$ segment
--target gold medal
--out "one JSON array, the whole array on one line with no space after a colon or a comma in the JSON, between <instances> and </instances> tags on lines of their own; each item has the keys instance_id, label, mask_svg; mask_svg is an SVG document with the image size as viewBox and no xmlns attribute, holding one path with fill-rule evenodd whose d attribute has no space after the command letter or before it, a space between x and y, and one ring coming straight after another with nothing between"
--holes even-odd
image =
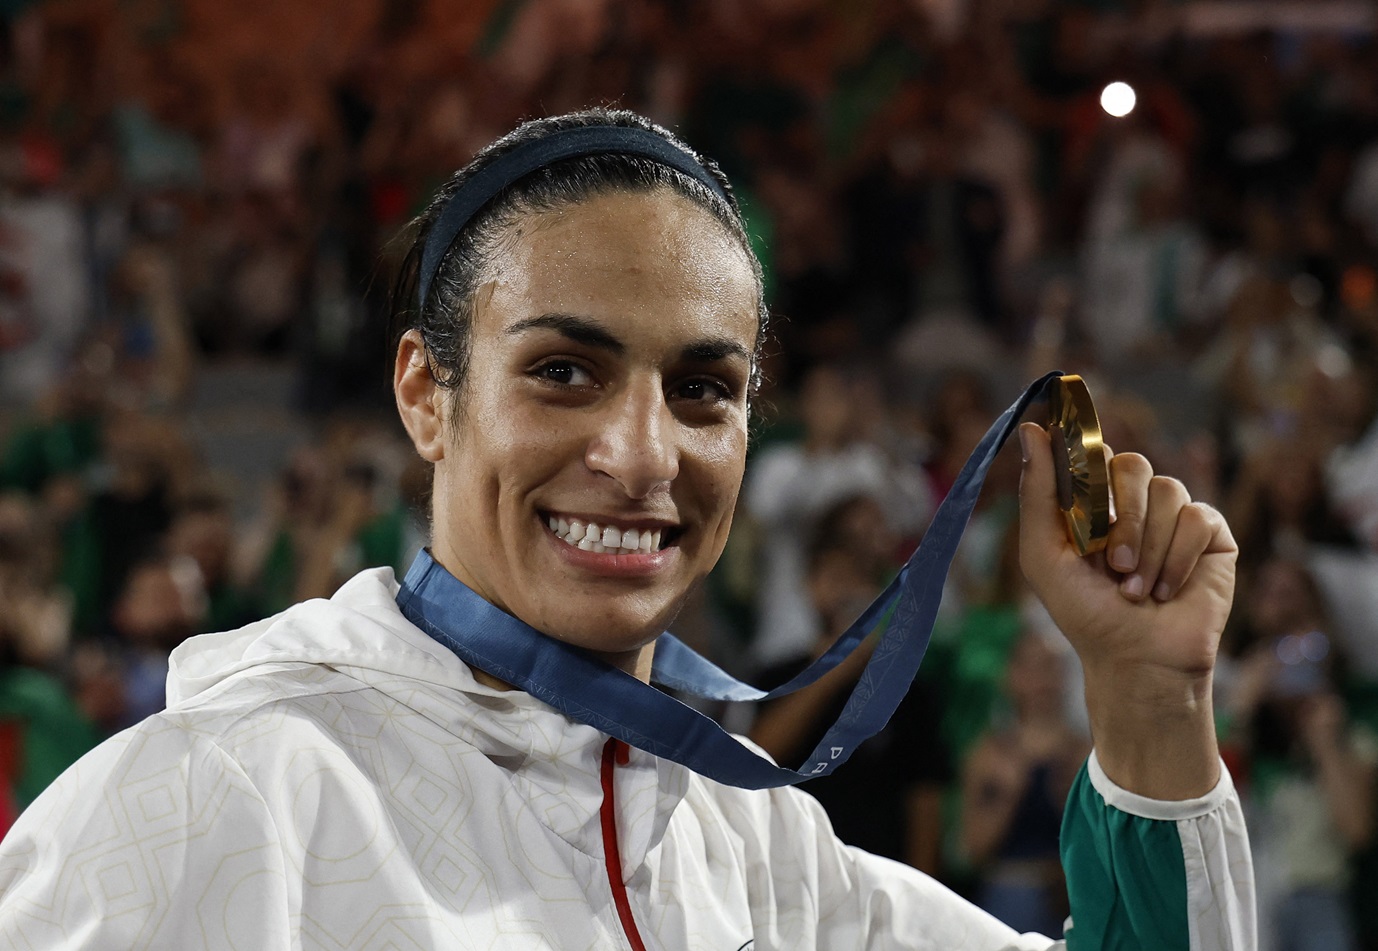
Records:
<instances>
[{"instance_id":1,"label":"gold medal","mask_svg":"<svg viewBox=\"0 0 1378 951\"><path fill-rule=\"evenodd\" d=\"M1110 523L1110 509L1108 468L1102 433L1088 387L1079 375L1065 375L1051 383L1049 426L1057 480L1058 503L1065 516L1068 537L1082 556L1103 550L1106 544Z\"/></svg>"}]
</instances>

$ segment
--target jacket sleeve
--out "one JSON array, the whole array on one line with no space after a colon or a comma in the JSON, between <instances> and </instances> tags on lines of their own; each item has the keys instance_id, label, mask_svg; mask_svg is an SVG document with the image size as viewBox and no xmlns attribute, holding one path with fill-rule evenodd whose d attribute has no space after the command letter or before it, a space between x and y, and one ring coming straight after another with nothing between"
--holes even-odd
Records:
<instances>
[{"instance_id":1,"label":"jacket sleeve","mask_svg":"<svg viewBox=\"0 0 1378 951\"><path fill-rule=\"evenodd\" d=\"M260 795L236 762L212 741L156 717L100 745L68 770L25 811L0 846L0 947L76 951L80 949L284 949L288 908L282 853L275 828Z\"/></svg>"},{"instance_id":2,"label":"jacket sleeve","mask_svg":"<svg viewBox=\"0 0 1378 951\"><path fill-rule=\"evenodd\" d=\"M1216 788L1199 799L1171 803L1147 799L1119 788L1105 775L1093 753L1073 786L1064 817L1060 844L1071 906L1072 924L1066 939L1069 951L1109 951L1121 948L1152 948L1167 951L1250 951L1257 947L1253 868L1241 806L1229 774L1224 768Z\"/></svg>"},{"instance_id":3,"label":"jacket sleeve","mask_svg":"<svg viewBox=\"0 0 1378 951\"><path fill-rule=\"evenodd\" d=\"M769 869L769 882L751 887L756 950L854 948L860 951L1065 951L1064 944L1036 934L1020 934L927 875L907 865L847 846L838 840L822 807L801 789L790 787L770 791L771 807L757 814L743 813L748 822L738 824L743 840L760 842L764 857L758 864ZM748 865L757 857L748 852Z\"/></svg>"},{"instance_id":4,"label":"jacket sleeve","mask_svg":"<svg viewBox=\"0 0 1378 951\"><path fill-rule=\"evenodd\" d=\"M820 900L817 948L862 947L874 951L1254 951L1256 944L1253 872L1240 803L1227 771L1215 789L1200 799L1178 802L1153 801L1120 789L1106 777L1093 753L1074 784L1063 821L1062 852L1073 914L1065 941L1016 932L914 869L838 844L817 804L794 788L781 793L795 810L812 806L814 817L797 816L791 820L796 830L805 826L808 817L819 830L814 888Z\"/></svg>"}]
</instances>

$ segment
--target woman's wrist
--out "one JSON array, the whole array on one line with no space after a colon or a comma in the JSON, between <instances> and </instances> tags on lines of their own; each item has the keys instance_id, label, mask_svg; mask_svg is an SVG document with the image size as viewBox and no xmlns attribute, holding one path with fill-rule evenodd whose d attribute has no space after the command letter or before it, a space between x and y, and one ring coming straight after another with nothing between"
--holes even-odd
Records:
<instances>
[{"instance_id":1,"label":"woman's wrist","mask_svg":"<svg viewBox=\"0 0 1378 951\"><path fill-rule=\"evenodd\" d=\"M1211 675L1149 668L1086 672L1086 699L1097 757L1107 777L1118 786L1143 797L1160 800L1184 800L1203 796L1216 786L1220 777L1220 763L1211 692Z\"/></svg>"}]
</instances>

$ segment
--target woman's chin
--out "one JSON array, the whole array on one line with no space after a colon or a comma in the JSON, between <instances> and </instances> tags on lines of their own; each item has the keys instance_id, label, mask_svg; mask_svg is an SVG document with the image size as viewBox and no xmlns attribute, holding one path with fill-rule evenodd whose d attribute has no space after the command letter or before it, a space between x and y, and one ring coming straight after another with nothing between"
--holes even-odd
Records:
<instances>
[{"instance_id":1,"label":"woman's chin","mask_svg":"<svg viewBox=\"0 0 1378 951\"><path fill-rule=\"evenodd\" d=\"M628 669L626 661L634 661L643 650L651 645L665 628L659 623L660 615L649 615L637 613L625 615L611 614L604 609L597 621L573 621L567 613L556 623L537 627L546 635L602 656L616 666Z\"/></svg>"}]
</instances>

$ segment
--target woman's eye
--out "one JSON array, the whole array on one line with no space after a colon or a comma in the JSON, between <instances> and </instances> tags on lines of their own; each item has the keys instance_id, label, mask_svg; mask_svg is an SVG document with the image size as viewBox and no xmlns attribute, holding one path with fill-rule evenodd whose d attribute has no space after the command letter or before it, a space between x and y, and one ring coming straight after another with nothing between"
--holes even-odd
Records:
<instances>
[{"instance_id":1,"label":"woman's eye","mask_svg":"<svg viewBox=\"0 0 1378 951\"><path fill-rule=\"evenodd\" d=\"M584 368L570 361L550 361L537 367L534 371L534 375L543 380L560 385L575 386L585 386L594 383L592 375Z\"/></svg>"},{"instance_id":2,"label":"woman's eye","mask_svg":"<svg viewBox=\"0 0 1378 951\"><path fill-rule=\"evenodd\" d=\"M698 402L708 402L727 401L732 399L732 393L726 385L718 381L700 378L683 381L675 387L672 395L679 399Z\"/></svg>"}]
</instances>

